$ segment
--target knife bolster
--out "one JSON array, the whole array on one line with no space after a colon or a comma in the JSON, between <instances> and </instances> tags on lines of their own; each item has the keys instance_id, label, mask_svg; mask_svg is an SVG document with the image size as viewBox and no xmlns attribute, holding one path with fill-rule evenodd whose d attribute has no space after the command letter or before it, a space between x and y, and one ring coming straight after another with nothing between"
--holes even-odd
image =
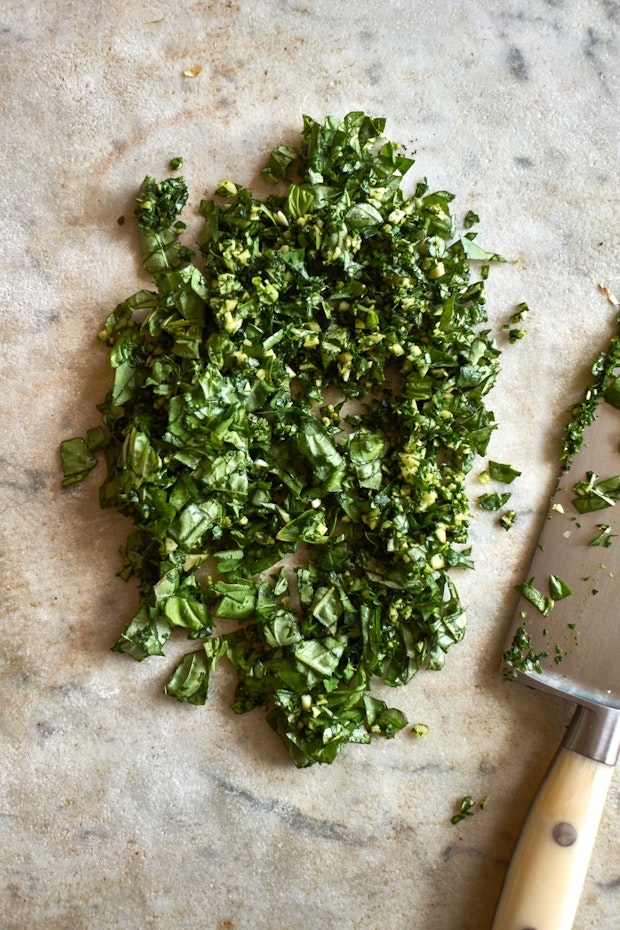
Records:
<instances>
[{"instance_id":1,"label":"knife bolster","mask_svg":"<svg viewBox=\"0 0 620 930\"><path fill-rule=\"evenodd\" d=\"M620 753L620 711L614 708L601 706L579 706L576 711L569 726L563 743L564 747L594 760L613 766L617 763Z\"/></svg>"}]
</instances>

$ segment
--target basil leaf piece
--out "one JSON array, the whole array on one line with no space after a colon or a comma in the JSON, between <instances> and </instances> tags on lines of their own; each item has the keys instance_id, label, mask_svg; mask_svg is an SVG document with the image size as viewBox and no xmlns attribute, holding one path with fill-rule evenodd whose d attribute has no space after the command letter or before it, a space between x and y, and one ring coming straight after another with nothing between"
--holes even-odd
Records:
<instances>
[{"instance_id":1,"label":"basil leaf piece","mask_svg":"<svg viewBox=\"0 0 620 930\"><path fill-rule=\"evenodd\" d=\"M549 591L552 601L558 601L569 596L573 593L571 588L561 579L552 573L549 579Z\"/></svg>"},{"instance_id":2,"label":"basil leaf piece","mask_svg":"<svg viewBox=\"0 0 620 930\"><path fill-rule=\"evenodd\" d=\"M553 608L554 604L553 598L545 596L534 584L532 580L516 585L515 588L519 594L535 606L544 616L548 616Z\"/></svg>"},{"instance_id":3,"label":"basil leaf piece","mask_svg":"<svg viewBox=\"0 0 620 930\"><path fill-rule=\"evenodd\" d=\"M488 466L488 471L491 479L499 481L503 483L509 484L522 474L522 473L511 466L507 464L500 463L493 461L489 461Z\"/></svg>"},{"instance_id":4,"label":"basil leaf piece","mask_svg":"<svg viewBox=\"0 0 620 930\"><path fill-rule=\"evenodd\" d=\"M466 258L470 261L497 262L505 262L505 259L497 253L489 252L483 249L479 246L471 239L464 235L460 241Z\"/></svg>"},{"instance_id":5,"label":"basil leaf piece","mask_svg":"<svg viewBox=\"0 0 620 930\"><path fill-rule=\"evenodd\" d=\"M516 671L527 673L536 672L542 675L542 660L549 657L549 653L545 651L536 653L533 648L532 637L522 624L516 631L509 649L504 652L503 658L508 665L504 671L505 677L513 677Z\"/></svg>"},{"instance_id":6,"label":"basil leaf piece","mask_svg":"<svg viewBox=\"0 0 620 930\"><path fill-rule=\"evenodd\" d=\"M61 465L64 476L62 486L67 487L82 481L97 464L97 459L92 455L88 445L82 438L77 437L73 439L63 441L60 446Z\"/></svg>"},{"instance_id":7,"label":"basil leaf piece","mask_svg":"<svg viewBox=\"0 0 620 930\"><path fill-rule=\"evenodd\" d=\"M511 497L511 492L497 493L490 492L480 496L478 500L479 506L483 509L491 511L497 511L506 504Z\"/></svg>"},{"instance_id":8,"label":"basil leaf piece","mask_svg":"<svg viewBox=\"0 0 620 930\"><path fill-rule=\"evenodd\" d=\"M235 714L260 707L296 766L331 763L348 744L393 737L406 723L404 714L371 694L375 677L390 686L404 685L422 670L442 668L449 650L466 634L464 610L450 572L475 566L467 543L471 508L465 479L498 426L485 401L499 370L499 350L487 323L485 282L489 263L501 259L474 243L475 232L459 232L447 190L431 191L422 179L406 194L401 183L414 161L384 135L385 119L354 110L341 118L304 116L298 144L275 147L261 175L278 185L263 199L230 177L199 203L198 258L182 241L188 192L183 178L144 178L134 205L137 243L150 284L115 306L98 336L110 359L110 385L98 408L102 419L84 440L69 440L62 450L65 484L82 481L101 451L105 472L99 491L100 506L118 510L134 523L121 554L119 576L136 580L141 602L113 647L139 660L164 654L172 637L185 637L194 649L181 659L164 690L179 700L198 705L208 700L210 676L224 657L236 673ZM479 219L471 212L464 221L467 230ZM487 503L498 507L508 496L496 496ZM503 465L498 480L513 478Z\"/></svg>"}]
</instances>

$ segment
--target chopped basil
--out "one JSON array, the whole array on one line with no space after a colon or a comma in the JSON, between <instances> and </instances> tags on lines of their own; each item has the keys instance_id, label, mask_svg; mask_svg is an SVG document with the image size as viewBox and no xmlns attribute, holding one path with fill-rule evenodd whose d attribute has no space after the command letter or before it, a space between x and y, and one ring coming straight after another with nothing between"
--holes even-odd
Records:
<instances>
[{"instance_id":1,"label":"chopped basil","mask_svg":"<svg viewBox=\"0 0 620 930\"><path fill-rule=\"evenodd\" d=\"M538 653L534 652L531 636L522 624L516 631L509 649L505 651L503 657L507 665L504 671L505 677L513 677L516 671L527 673L535 672L542 673L541 660L548 657L549 653L545 651Z\"/></svg>"},{"instance_id":2,"label":"chopped basil","mask_svg":"<svg viewBox=\"0 0 620 930\"><path fill-rule=\"evenodd\" d=\"M483 509L491 511L497 511L506 504L511 497L511 493L509 492L500 493L494 492L490 492L479 496L479 506Z\"/></svg>"},{"instance_id":3,"label":"chopped basil","mask_svg":"<svg viewBox=\"0 0 620 930\"><path fill-rule=\"evenodd\" d=\"M601 480L599 475L594 472L588 472L587 479L576 483L572 488L576 496L573 500L573 505L580 514L598 511L615 505L616 500L620 500L620 475Z\"/></svg>"},{"instance_id":4,"label":"chopped basil","mask_svg":"<svg viewBox=\"0 0 620 930\"><path fill-rule=\"evenodd\" d=\"M412 197L405 196L400 182L413 163L382 135L386 121L357 112L319 123L305 116L300 145L275 148L262 174L280 186L263 201L230 179L219 183L216 200L201 201L200 263L179 238L186 225L177 219L189 195L182 177L143 181L135 208L143 264L154 283L116 306L99 337L109 350L113 379L101 410L107 475L100 489L101 507L115 507L135 522L122 552L121 578L138 578L142 601L114 648L139 660L162 653L175 630L202 645L182 658L165 688L168 694L194 705L207 701L210 675L223 657L233 665L238 681L232 708L239 714L260 706L297 766L331 762L348 742L367 743L376 733L390 738L406 725L405 715L369 694L373 677L401 686L421 669L441 669L446 652L465 635L464 611L449 569L472 564L467 543L470 511L464 480L478 455L484 455L496 421L484 401L498 374L499 352L486 323L484 280L472 278L470 262L501 260L473 243L474 233L458 235L450 206L453 196L418 183ZM93 465L92 450L81 440L70 440L62 449L65 484L82 480Z\"/></svg>"},{"instance_id":5,"label":"chopped basil","mask_svg":"<svg viewBox=\"0 0 620 930\"><path fill-rule=\"evenodd\" d=\"M561 579L552 573L549 579L549 590L552 601L558 601L567 597L573 593L571 588Z\"/></svg>"},{"instance_id":6,"label":"chopped basil","mask_svg":"<svg viewBox=\"0 0 620 930\"><path fill-rule=\"evenodd\" d=\"M500 516L499 521L500 525L507 531L513 526L516 518L516 511L512 509L508 509Z\"/></svg>"},{"instance_id":7,"label":"chopped basil","mask_svg":"<svg viewBox=\"0 0 620 930\"><path fill-rule=\"evenodd\" d=\"M597 526L599 533L588 542L588 545L593 547L602 545L606 548L611 547L612 538L615 538L615 534L612 534L612 527L608 524L597 524Z\"/></svg>"},{"instance_id":8,"label":"chopped basil","mask_svg":"<svg viewBox=\"0 0 620 930\"><path fill-rule=\"evenodd\" d=\"M571 417L564 431L561 454L560 458L566 471L569 467L574 456L582 447L584 432L595 420L597 407L602 398L617 407L618 395L618 388L616 370L620 365L620 336L612 336L606 351L599 354L591 369L594 378L592 383L588 388L582 401L574 405L570 411Z\"/></svg>"},{"instance_id":9,"label":"chopped basil","mask_svg":"<svg viewBox=\"0 0 620 930\"><path fill-rule=\"evenodd\" d=\"M455 825L461 822L474 814L474 808L477 806L480 810L484 810L487 805L489 800L488 796L483 797L480 801L475 802L472 796L468 795L463 797L459 803L457 812L451 818L451 823Z\"/></svg>"},{"instance_id":10,"label":"chopped basil","mask_svg":"<svg viewBox=\"0 0 620 930\"><path fill-rule=\"evenodd\" d=\"M529 306L524 302L522 302L517 305L516 310L510 317L510 323L515 324L519 324L525 320L529 312Z\"/></svg>"},{"instance_id":11,"label":"chopped basil","mask_svg":"<svg viewBox=\"0 0 620 930\"><path fill-rule=\"evenodd\" d=\"M515 586L516 590L527 600L535 606L544 616L548 616L553 608L554 602L552 598L545 595L536 587L532 580L524 582Z\"/></svg>"},{"instance_id":12,"label":"chopped basil","mask_svg":"<svg viewBox=\"0 0 620 930\"><path fill-rule=\"evenodd\" d=\"M457 824L459 823L474 813L472 809L475 805L474 798L468 795L462 798L459 804L457 813L452 816L451 821L452 824Z\"/></svg>"},{"instance_id":13,"label":"chopped basil","mask_svg":"<svg viewBox=\"0 0 620 930\"><path fill-rule=\"evenodd\" d=\"M516 477L519 477L522 473L508 464L499 463L494 461L489 461L488 468L490 478L507 484L512 483Z\"/></svg>"},{"instance_id":14,"label":"chopped basil","mask_svg":"<svg viewBox=\"0 0 620 930\"><path fill-rule=\"evenodd\" d=\"M60 446L61 464L64 476L61 486L66 487L81 482L96 465L98 460L92 455L87 443L80 437L63 441Z\"/></svg>"}]
</instances>

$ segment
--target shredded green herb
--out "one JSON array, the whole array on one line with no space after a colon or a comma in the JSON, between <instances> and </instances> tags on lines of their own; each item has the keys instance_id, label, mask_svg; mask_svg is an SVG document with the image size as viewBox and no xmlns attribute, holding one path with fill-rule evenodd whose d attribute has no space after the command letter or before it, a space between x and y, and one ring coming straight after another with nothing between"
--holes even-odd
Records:
<instances>
[{"instance_id":1,"label":"shredded green herb","mask_svg":"<svg viewBox=\"0 0 620 930\"><path fill-rule=\"evenodd\" d=\"M518 477L523 474L508 464L495 462L490 460L488 464L488 470L490 478L497 481L508 484L513 482Z\"/></svg>"},{"instance_id":2,"label":"shredded green herb","mask_svg":"<svg viewBox=\"0 0 620 930\"><path fill-rule=\"evenodd\" d=\"M485 510L493 511L497 511L506 504L511 497L511 492L505 492L501 493L495 492L490 492L480 496L478 501L481 508Z\"/></svg>"},{"instance_id":3,"label":"shredded green herb","mask_svg":"<svg viewBox=\"0 0 620 930\"><path fill-rule=\"evenodd\" d=\"M581 514L598 511L615 505L616 500L620 500L620 476L615 476L602 480L596 472L587 472L586 480L577 482L573 487L575 495L573 502L575 509Z\"/></svg>"},{"instance_id":4,"label":"shredded green herb","mask_svg":"<svg viewBox=\"0 0 620 930\"><path fill-rule=\"evenodd\" d=\"M516 511L513 509L507 509L499 518L499 524L507 531L513 526L516 518Z\"/></svg>"},{"instance_id":5,"label":"shredded green herb","mask_svg":"<svg viewBox=\"0 0 620 930\"><path fill-rule=\"evenodd\" d=\"M472 796L468 795L463 797L459 803L457 812L451 817L451 823L455 825L470 817L475 813L474 808L477 806L480 810L484 810L487 805L489 800L488 796L483 797L480 801L475 802Z\"/></svg>"},{"instance_id":6,"label":"shredded green herb","mask_svg":"<svg viewBox=\"0 0 620 930\"><path fill-rule=\"evenodd\" d=\"M608 524L597 524L597 528L599 531L596 536L589 540L588 545L592 547L601 546L601 545L608 549L611 546L612 540L617 535L612 533L612 526Z\"/></svg>"},{"instance_id":7,"label":"shredded green herb","mask_svg":"<svg viewBox=\"0 0 620 930\"><path fill-rule=\"evenodd\" d=\"M591 369L594 380L586 391L584 399L570 408L570 419L564 431L560 459L566 471L570 467L572 460L583 444L584 431L594 422L598 405L602 398L617 407L618 393L616 369L620 366L620 336L616 335L611 338L607 350L599 354ZM615 321L620 326L620 314Z\"/></svg>"},{"instance_id":8,"label":"shredded green herb","mask_svg":"<svg viewBox=\"0 0 620 930\"><path fill-rule=\"evenodd\" d=\"M542 671L541 660L548 657L550 653L543 651L538 653L534 651L531 636L524 626L522 625L517 628L509 649L504 652L503 658L507 664L504 669L504 675L509 678L515 676L516 671L521 671L525 673L530 673L534 671L541 675Z\"/></svg>"},{"instance_id":9,"label":"shredded green herb","mask_svg":"<svg viewBox=\"0 0 620 930\"><path fill-rule=\"evenodd\" d=\"M107 318L101 337L109 351L114 383L99 408L105 433L106 477L100 489L100 506L117 508L136 524L122 551L121 578L139 581L141 603L113 648L139 659L161 654L177 629L199 646L182 659L164 689L182 702L205 704L211 673L225 657L237 672L234 712L262 708L297 766L331 762L348 742L368 743L375 734L392 737L407 724L404 714L369 693L373 676L393 686L404 685L421 669L441 669L446 652L465 635L464 611L449 570L472 565L467 544L470 509L464 481L477 456L484 454L495 423L484 398L496 380L499 353L486 323L484 281L472 279L470 263L501 259L476 245L474 231L459 235L449 206L454 196L419 182L410 198L400 184L413 162L382 136L386 120L356 112L320 123L304 116L300 145L275 148L262 174L279 186L263 201L232 180L221 181L214 199L202 201L198 257L179 241L184 225L177 218L188 197L183 178L144 179L135 208L143 263L154 284L123 301ZM93 450L78 438L62 445L66 484L82 480L93 465Z\"/></svg>"},{"instance_id":10,"label":"shredded green herb","mask_svg":"<svg viewBox=\"0 0 620 930\"><path fill-rule=\"evenodd\" d=\"M551 599L555 602L563 599L569 596L573 593L569 585L557 576L551 573L549 580L549 590Z\"/></svg>"},{"instance_id":11,"label":"shredded green herb","mask_svg":"<svg viewBox=\"0 0 620 930\"><path fill-rule=\"evenodd\" d=\"M544 616L548 616L554 606L554 602L552 598L545 595L535 586L533 579L514 586L520 595L534 605Z\"/></svg>"}]
</instances>

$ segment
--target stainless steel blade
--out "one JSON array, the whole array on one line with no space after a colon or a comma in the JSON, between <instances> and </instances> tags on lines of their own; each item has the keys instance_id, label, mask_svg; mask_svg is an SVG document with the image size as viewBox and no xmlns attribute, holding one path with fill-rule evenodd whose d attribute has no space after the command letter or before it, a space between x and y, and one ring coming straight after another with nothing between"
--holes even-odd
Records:
<instances>
[{"instance_id":1,"label":"stainless steel blade","mask_svg":"<svg viewBox=\"0 0 620 930\"><path fill-rule=\"evenodd\" d=\"M541 661L542 672L516 672L516 677L530 686L554 692L582 705L620 710L620 504L580 515L573 505L575 483L586 479L588 472L594 472L604 479L620 474L620 411L602 401L598 407L596 420L586 431L582 448L574 458L570 470L562 475L550 505L537 548L527 576L544 595L549 596L549 579L552 574L570 587L572 594L555 602L546 617L525 597L519 598L506 646L509 651L519 629L523 627L531 638L533 652L550 654ZM592 541L601 534L601 525L612 526L608 536L609 544L591 545Z\"/></svg>"}]
</instances>

